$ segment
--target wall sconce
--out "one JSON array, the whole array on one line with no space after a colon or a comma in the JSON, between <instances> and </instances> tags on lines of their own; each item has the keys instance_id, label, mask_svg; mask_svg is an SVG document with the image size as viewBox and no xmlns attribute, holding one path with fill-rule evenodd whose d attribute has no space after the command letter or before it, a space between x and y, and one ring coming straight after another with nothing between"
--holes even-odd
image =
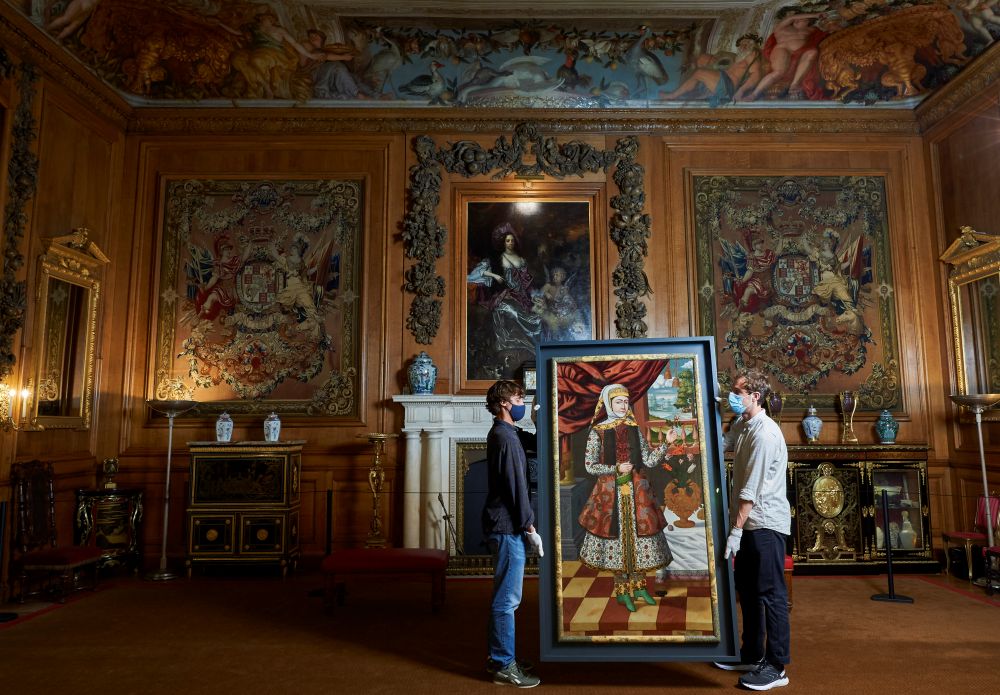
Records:
<instances>
[{"instance_id":1,"label":"wall sconce","mask_svg":"<svg viewBox=\"0 0 1000 695\"><path fill-rule=\"evenodd\" d=\"M6 432L20 430L26 420L28 404L31 393L29 389L23 388L19 392L13 387L0 384L0 429ZM19 404L19 416L16 420L14 416L15 409ZM18 396L21 400L18 405Z\"/></svg>"}]
</instances>

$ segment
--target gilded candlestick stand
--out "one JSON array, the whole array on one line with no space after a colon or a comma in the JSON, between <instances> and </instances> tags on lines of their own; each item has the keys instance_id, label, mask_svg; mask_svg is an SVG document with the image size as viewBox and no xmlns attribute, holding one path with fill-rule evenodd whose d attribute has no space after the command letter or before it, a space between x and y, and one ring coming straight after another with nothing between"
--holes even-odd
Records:
<instances>
[{"instance_id":1,"label":"gilded candlestick stand","mask_svg":"<svg viewBox=\"0 0 1000 695\"><path fill-rule=\"evenodd\" d=\"M382 521L380 515L379 500L384 482L385 475L382 463L385 450L386 441L398 437L396 433L381 433L375 432L357 436L366 439L373 445L374 453L372 464L369 470L368 481L372 496L372 517L368 537L365 544L366 548L383 548L387 545L382 529Z\"/></svg>"}]
</instances>

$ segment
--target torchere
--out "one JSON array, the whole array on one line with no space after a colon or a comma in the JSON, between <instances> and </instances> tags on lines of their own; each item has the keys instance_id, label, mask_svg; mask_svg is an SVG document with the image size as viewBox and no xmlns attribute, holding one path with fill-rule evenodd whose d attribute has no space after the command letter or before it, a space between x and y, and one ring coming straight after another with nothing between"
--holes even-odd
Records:
<instances>
[{"instance_id":1,"label":"torchere","mask_svg":"<svg viewBox=\"0 0 1000 695\"><path fill-rule=\"evenodd\" d=\"M985 503L986 523L989 547L994 547L995 541L993 534L993 522L991 510L987 471L982 431L982 412L1000 403L1000 393L995 394L952 394L950 397L953 402L970 410L974 413L977 427L978 443Z\"/></svg>"},{"instance_id":2,"label":"torchere","mask_svg":"<svg viewBox=\"0 0 1000 695\"><path fill-rule=\"evenodd\" d=\"M166 553L168 529L171 473L172 445L173 430L175 417L197 406L198 402L189 400L159 400L151 399L146 401L148 406L155 411L164 414L168 419L168 441L166 475L164 498L163 526L160 565L158 570L148 573L145 578L154 581L164 581L174 579L179 575L167 570L167 557Z\"/></svg>"}]
</instances>

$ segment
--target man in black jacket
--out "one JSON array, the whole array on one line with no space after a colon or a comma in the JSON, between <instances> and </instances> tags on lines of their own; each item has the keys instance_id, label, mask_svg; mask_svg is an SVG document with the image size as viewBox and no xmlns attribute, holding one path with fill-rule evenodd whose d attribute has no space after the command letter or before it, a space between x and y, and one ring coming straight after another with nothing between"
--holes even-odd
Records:
<instances>
[{"instance_id":1,"label":"man in black jacket","mask_svg":"<svg viewBox=\"0 0 1000 695\"><path fill-rule=\"evenodd\" d=\"M494 672L494 682L524 688L534 687L540 683L539 678L525 672L526 664L515 659L515 625L514 614L521 601L526 551L529 544L542 554L541 540L534 527L534 517L529 498L527 462L525 446L535 449L535 437L513 426L525 416L524 390L516 381L502 380L491 386L487 394L487 407L494 416L494 422L487 439L488 493L482 516L483 532L490 546L494 563L494 586L489 627L489 670Z\"/></svg>"}]
</instances>

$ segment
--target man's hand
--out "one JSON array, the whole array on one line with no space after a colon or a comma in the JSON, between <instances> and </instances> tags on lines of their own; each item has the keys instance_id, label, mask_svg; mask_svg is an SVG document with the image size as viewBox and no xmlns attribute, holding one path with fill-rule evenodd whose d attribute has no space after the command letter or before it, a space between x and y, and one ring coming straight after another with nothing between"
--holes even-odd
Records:
<instances>
[{"instance_id":1,"label":"man's hand","mask_svg":"<svg viewBox=\"0 0 1000 695\"><path fill-rule=\"evenodd\" d=\"M542 540L539 534L534 530L526 532L526 536L529 542L540 558L544 556Z\"/></svg>"},{"instance_id":2,"label":"man's hand","mask_svg":"<svg viewBox=\"0 0 1000 695\"><path fill-rule=\"evenodd\" d=\"M733 556L733 557L739 552L741 540L744 531L741 528L733 527L727 539L725 553L724 557L727 559Z\"/></svg>"}]
</instances>

